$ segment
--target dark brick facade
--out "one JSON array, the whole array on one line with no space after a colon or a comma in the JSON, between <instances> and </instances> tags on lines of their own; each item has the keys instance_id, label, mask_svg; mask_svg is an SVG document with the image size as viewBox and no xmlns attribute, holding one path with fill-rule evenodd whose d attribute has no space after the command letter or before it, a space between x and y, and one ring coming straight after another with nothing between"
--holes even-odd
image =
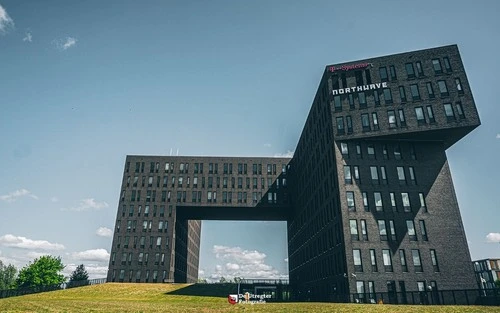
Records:
<instances>
[{"instance_id":1,"label":"dark brick facade","mask_svg":"<svg viewBox=\"0 0 500 313\"><path fill-rule=\"evenodd\" d=\"M168 157L164 156L127 156L108 275L109 281L159 282L163 281L196 282L198 272L201 219L238 220L282 220L288 222L289 268L293 297L299 300L342 300L341 296L348 293L357 293L416 291L422 288L447 289L465 289L477 287L445 150L481 124L457 47L454 45L327 66L324 73L293 158ZM146 204L150 206L148 216L143 215ZM133 186L136 175L139 184Z\"/></svg>"}]
</instances>

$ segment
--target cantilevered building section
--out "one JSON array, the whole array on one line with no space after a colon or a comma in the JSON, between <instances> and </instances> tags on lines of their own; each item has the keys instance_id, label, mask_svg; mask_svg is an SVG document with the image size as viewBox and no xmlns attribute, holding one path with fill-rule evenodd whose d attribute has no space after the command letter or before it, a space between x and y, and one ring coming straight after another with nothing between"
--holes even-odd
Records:
<instances>
[{"instance_id":1,"label":"cantilevered building section","mask_svg":"<svg viewBox=\"0 0 500 313\"><path fill-rule=\"evenodd\" d=\"M294 295L299 299L337 300L342 294L355 293L368 297L375 292L387 292L396 296L396 292L445 289L473 289L477 287L445 150L481 124L457 46L442 47L327 66L324 73L292 161L290 173L291 202L294 210L288 225L290 282L295 288Z\"/></svg>"},{"instance_id":2,"label":"cantilevered building section","mask_svg":"<svg viewBox=\"0 0 500 313\"><path fill-rule=\"evenodd\" d=\"M300 300L344 301L349 293L356 293L368 301L376 291L390 294L398 301L396 293L408 291L463 289L475 289L477 286L445 150L481 124L457 46L448 46L326 66L324 73L293 158L127 156L125 165L107 281L146 282L196 282L198 273L201 220L282 220L288 223L289 272L293 298Z\"/></svg>"}]
</instances>

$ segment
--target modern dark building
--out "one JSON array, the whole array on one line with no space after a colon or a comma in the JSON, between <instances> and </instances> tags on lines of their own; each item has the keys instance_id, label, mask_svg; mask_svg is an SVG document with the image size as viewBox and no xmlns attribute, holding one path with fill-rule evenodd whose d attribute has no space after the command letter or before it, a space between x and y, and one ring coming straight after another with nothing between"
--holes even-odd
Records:
<instances>
[{"instance_id":1,"label":"modern dark building","mask_svg":"<svg viewBox=\"0 0 500 313\"><path fill-rule=\"evenodd\" d=\"M477 283L480 289L492 289L496 288L495 281L500 280L500 259L496 258L492 258L490 259L485 259L473 261L474 271L475 271Z\"/></svg>"},{"instance_id":2,"label":"modern dark building","mask_svg":"<svg viewBox=\"0 0 500 313\"><path fill-rule=\"evenodd\" d=\"M160 282L164 281L193 282L197 280L201 220L285 220L288 224L289 276L294 298L298 300L340 300L344 294L355 293L367 301L376 292L395 293L409 291L460 289L475 289L477 285L445 150L481 124L457 45L441 47L332 65L326 67L293 158L127 156L108 274L108 281Z\"/></svg>"}]
</instances>

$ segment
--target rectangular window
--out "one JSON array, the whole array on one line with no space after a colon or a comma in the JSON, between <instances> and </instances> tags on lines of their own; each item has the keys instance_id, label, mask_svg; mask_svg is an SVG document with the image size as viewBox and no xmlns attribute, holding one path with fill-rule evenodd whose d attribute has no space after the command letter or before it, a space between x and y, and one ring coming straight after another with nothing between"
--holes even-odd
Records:
<instances>
[{"instance_id":1,"label":"rectangular window","mask_svg":"<svg viewBox=\"0 0 500 313\"><path fill-rule=\"evenodd\" d=\"M353 94L348 94L348 100L350 109L353 110L355 109L354 98Z\"/></svg>"},{"instance_id":2,"label":"rectangular window","mask_svg":"<svg viewBox=\"0 0 500 313\"><path fill-rule=\"evenodd\" d=\"M408 269L406 260L405 251L402 249L399 250L400 261L402 268L402 272L408 272Z\"/></svg>"},{"instance_id":3,"label":"rectangular window","mask_svg":"<svg viewBox=\"0 0 500 313\"><path fill-rule=\"evenodd\" d=\"M367 194L368 193L364 192L362 194L363 200L364 210L368 212L369 210L369 204Z\"/></svg>"},{"instance_id":4,"label":"rectangular window","mask_svg":"<svg viewBox=\"0 0 500 313\"><path fill-rule=\"evenodd\" d=\"M450 62L448 57L445 57L443 58L444 62L445 68L447 72L451 72L452 70Z\"/></svg>"},{"instance_id":5,"label":"rectangular window","mask_svg":"<svg viewBox=\"0 0 500 313\"><path fill-rule=\"evenodd\" d=\"M375 202L376 211L383 211L383 206L382 197L380 192L374 192L374 196Z\"/></svg>"},{"instance_id":6,"label":"rectangular window","mask_svg":"<svg viewBox=\"0 0 500 313\"><path fill-rule=\"evenodd\" d=\"M375 149L373 144L368 144L367 148L368 156L369 159L376 159L375 154Z\"/></svg>"},{"instance_id":7,"label":"rectangular window","mask_svg":"<svg viewBox=\"0 0 500 313\"><path fill-rule=\"evenodd\" d=\"M424 195L423 193L419 193L420 209L424 211L422 212L427 212L427 209Z\"/></svg>"},{"instance_id":8,"label":"rectangular window","mask_svg":"<svg viewBox=\"0 0 500 313\"><path fill-rule=\"evenodd\" d=\"M428 93L429 98L431 99L435 98L435 95L433 89L432 84L431 82L427 82L426 84L426 88Z\"/></svg>"},{"instance_id":9,"label":"rectangular window","mask_svg":"<svg viewBox=\"0 0 500 313\"><path fill-rule=\"evenodd\" d=\"M408 78L415 78L415 73L413 63L406 63L405 66L406 71Z\"/></svg>"},{"instance_id":10,"label":"rectangular window","mask_svg":"<svg viewBox=\"0 0 500 313\"><path fill-rule=\"evenodd\" d=\"M422 238L423 241L427 241L428 240L426 228L425 221L423 220L419 220L419 224L421 232Z\"/></svg>"},{"instance_id":11,"label":"rectangular window","mask_svg":"<svg viewBox=\"0 0 500 313\"><path fill-rule=\"evenodd\" d=\"M353 249L353 253L354 269L357 272L363 272L362 262L361 255L361 250L359 249Z\"/></svg>"},{"instance_id":12,"label":"rectangular window","mask_svg":"<svg viewBox=\"0 0 500 313\"><path fill-rule=\"evenodd\" d=\"M368 240L367 230L366 221L367 220L362 220L360 221L361 227L361 232L363 240Z\"/></svg>"},{"instance_id":13,"label":"rectangular window","mask_svg":"<svg viewBox=\"0 0 500 313\"><path fill-rule=\"evenodd\" d=\"M435 119L432 106L430 105L429 104L426 108L427 110L427 114L429 118L429 123L435 123Z\"/></svg>"},{"instance_id":14,"label":"rectangular window","mask_svg":"<svg viewBox=\"0 0 500 313\"><path fill-rule=\"evenodd\" d=\"M402 158L401 149L399 145L400 144L395 144L394 147L394 156L396 160L401 160Z\"/></svg>"},{"instance_id":15,"label":"rectangular window","mask_svg":"<svg viewBox=\"0 0 500 313\"><path fill-rule=\"evenodd\" d=\"M386 104L392 104L393 102L391 90L388 88L384 88L383 91L384 96L384 100Z\"/></svg>"},{"instance_id":16,"label":"rectangular window","mask_svg":"<svg viewBox=\"0 0 500 313\"><path fill-rule=\"evenodd\" d=\"M459 117L461 119L465 119L465 114L464 116L463 108L461 102L456 102L455 106Z\"/></svg>"},{"instance_id":17,"label":"rectangular window","mask_svg":"<svg viewBox=\"0 0 500 313\"><path fill-rule=\"evenodd\" d=\"M391 110L387 111L388 116L389 128L396 128L397 126L395 112L394 110Z\"/></svg>"},{"instance_id":18,"label":"rectangular window","mask_svg":"<svg viewBox=\"0 0 500 313\"><path fill-rule=\"evenodd\" d=\"M358 99L360 107L361 108L366 108L367 106L366 96L364 92L360 92L356 95L358 95Z\"/></svg>"},{"instance_id":19,"label":"rectangular window","mask_svg":"<svg viewBox=\"0 0 500 313\"><path fill-rule=\"evenodd\" d=\"M387 82L388 80L387 68L385 67L381 67L379 68L379 72L380 80L383 82Z\"/></svg>"},{"instance_id":20,"label":"rectangular window","mask_svg":"<svg viewBox=\"0 0 500 313\"><path fill-rule=\"evenodd\" d=\"M406 123L404 111L404 109L398 109L399 118L400 122L400 124L402 127L406 127L407 124Z\"/></svg>"},{"instance_id":21,"label":"rectangular window","mask_svg":"<svg viewBox=\"0 0 500 313\"><path fill-rule=\"evenodd\" d=\"M380 170L382 182L383 185L387 184L387 179L386 170L385 166L380 166Z\"/></svg>"},{"instance_id":22,"label":"rectangular window","mask_svg":"<svg viewBox=\"0 0 500 313\"><path fill-rule=\"evenodd\" d=\"M357 166L353 166L354 170L354 178L359 184L360 180L359 167Z\"/></svg>"},{"instance_id":23,"label":"rectangular window","mask_svg":"<svg viewBox=\"0 0 500 313\"><path fill-rule=\"evenodd\" d=\"M445 115L448 121L454 121L455 119L455 117L453 109L451 103L447 103L443 104Z\"/></svg>"},{"instance_id":24,"label":"rectangular window","mask_svg":"<svg viewBox=\"0 0 500 313\"><path fill-rule=\"evenodd\" d=\"M442 73L442 69L441 64L439 59L433 59L432 62L433 67L435 74L440 74Z\"/></svg>"},{"instance_id":25,"label":"rectangular window","mask_svg":"<svg viewBox=\"0 0 500 313\"><path fill-rule=\"evenodd\" d=\"M389 227L391 239L392 241L396 241L397 240L395 228L394 220L389 220Z\"/></svg>"},{"instance_id":26,"label":"rectangular window","mask_svg":"<svg viewBox=\"0 0 500 313\"><path fill-rule=\"evenodd\" d=\"M414 170L414 169L415 168L410 166L409 168L410 180L413 185L416 185L417 184Z\"/></svg>"},{"instance_id":27,"label":"rectangular window","mask_svg":"<svg viewBox=\"0 0 500 313\"><path fill-rule=\"evenodd\" d=\"M377 90L375 90L373 91L374 101L376 106L380 105L380 99L379 94Z\"/></svg>"},{"instance_id":28,"label":"rectangular window","mask_svg":"<svg viewBox=\"0 0 500 313\"><path fill-rule=\"evenodd\" d=\"M406 179L404 169L404 167L397 167L398 180L399 180L400 185L406 185Z\"/></svg>"},{"instance_id":29,"label":"rectangular window","mask_svg":"<svg viewBox=\"0 0 500 313\"><path fill-rule=\"evenodd\" d=\"M379 126L377 113L375 112L373 112L372 115L373 122L373 126L374 130L379 130Z\"/></svg>"},{"instance_id":30,"label":"rectangular window","mask_svg":"<svg viewBox=\"0 0 500 313\"><path fill-rule=\"evenodd\" d=\"M388 158L388 152L387 145L385 144L383 144L382 148L383 154L383 158L387 160Z\"/></svg>"},{"instance_id":31,"label":"rectangular window","mask_svg":"<svg viewBox=\"0 0 500 313\"><path fill-rule=\"evenodd\" d=\"M449 96L449 94L446 83L444 80L437 81L441 96L441 97L445 97Z\"/></svg>"},{"instance_id":32,"label":"rectangular window","mask_svg":"<svg viewBox=\"0 0 500 313\"><path fill-rule=\"evenodd\" d=\"M341 151L342 155L344 155L348 156L349 154L348 147L347 143L343 142L341 144Z\"/></svg>"},{"instance_id":33,"label":"rectangular window","mask_svg":"<svg viewBox=\"0 0 500 313\"><path fill-rule=\"evenodd\" d=\"M379 184L379 181L378 170L376 166L370 166L370 170L372 182L374 184Z\"/></svg>"},{"instance_id":34,"label":"rectangular window","mask_svg":"<svg viewBox=\"0 0 500 313\"><path fill-rule=\"evenodd\" d=\"M455 80L455 84L458 92L459 94L463 94L464 93L461 82L459 78L456 78Z\"/></svg>"},{"instance_id":35,"label":"rectangular window","mask_svg":"<svg viewBox=\"0 0 500 313\"><path fill-rule=\"evenodd\" d=\"M416 235L415 228L413 220L406 220L407 229L410 242L411 241L417 241L417 237Z\"/></svg>"},{"instance_id":36,"label":"rectangular window","mask_svg":"<svg viewBox=\"0 0 500 313\"><path fill-rule=\"evenodd\" d=\"M351 116L346 116L347 131L348 133L352 133L353 131L352 121Z\"/></svg>"},{"instance_id":37,"label":"rectangular window","mask_svg":"<svg viewBox=\"0 0 500 313\"><path fill-rule=\"evenodd\" d=\"M383 249L382 252L383 256L384 268L386 272L392 272L393 270L392 265L392 261L390 251L389 249Z\"/></svg>"},{"instance_id":38,"label":"rectangular window","mask_svg":"<svg viewBox=\"0 0 500 313\"><path fill-rule=\"evenodd\" d=\"M431 260L433 267L434 272L439 272L439 267L437 258L436 253L437 252L433 249L430 250Z\"/></svg>"},{"instance_id":39,"label":"rectangular window","mask_svg":"<svg viewBox=\"0 0 500 313\"><path fill-rule=\"evenodd\" d=\"M365 70L365 75L367 84L371 84L372 83L370 70L368 69Z\"/></svg>"},{"instance_id":40,"label":"rectangular window","mask_svg":"<svg viewBox=\"0 0 500 313\"><path fill-rule=\"evenodd\" d=\"M415 107L415 112L418 125L422 125L426 124L425 116L424 114L423 107Z\"/></svg>"},{"instance_id":41,"label":"rectangular window","mask_svg":"<svg viewBox=\"0 0 500 313\"><path fill-rule=\"evenodd\" d=\"M415 272L423 272L422 264L421 263L420 254L418 249L412 249L412 256Z\"/></svg>"},{"instance_id":42,"label":"rectangular window","mask_svg":"<svg viewBox=\"0 0 500 313\"><path fill-rule=\"evenodd\" d=\"M413 84L411 85L410 86L410 90L412 95L412 99L415 101L422 99L420 97L420 95L419 88L417 84Z\"/></svg>"},{"instance_id":43,"label":"rectangular window","mask_svg":"<svg viewBox=\"0 0 500 313\"><path fill-rule=\"evenodd\" d=\"M397 80L396 70L395 69L394 65L391 65L389 68L390 72L391 80Z\"/></svg>"},{"instance_id":44,"label":"rectangular window","mask_svg":"<svg viewBox=\"0 0 500 313\"><path fill-rule=\"evenodd\" d=\"M392 192L390 194L391 203L391 207L393 212L397 212L397 206L396 201L395 194L396 193Z\"/></svg>"},{"instance_id":45,"label":"rectangular window","mask_svg":"<svg viewBox=\"0 0 500 313\"><path fill-rule=\"evenodd\" d=\"M355 75L356 83L357 86L361 86L365 84L364 83L362 72L360 69L359 71L355 71Z\"/></svg>"},{"instance_id":46,"label":"rectangular window","mask_svg":"<svg viewBox=\"0 0 500 313\"><path fill-rule=\"evenodd\" d=\"M376 256L376 251L374 249L370 249L370 259L372 270L372 272L377 272L378 270Z\"/></svg>"},{"instance_id":47,"label":"rectangular window","mask_svg":"<svg viewBox=\"0 0 500 313\"><path fill-rule=\"evenodd\" d=\"M350 227L351 240L357 241L359 240L359 236L357 224L357 220L351 220L349 221Z\"/></svg>"},{"instance_id":48,"label":"rectangular window","mask_svg":"<svg viewBox=\"0 0 500 313\"><path fill-rule=\"evenodd\" d=\"M411 212L411 207L410 203L409 194L407 193L401 193L402 200L404 211L405 212Z\"/></svg>"},{"instance_id":49,"label":"rectangular window","mask_svg":"<svg viewBox=\"0 0 500 313\"><path fill-rule=\"evenodd\" d=\"M352 191L348 191L347 193L346 191L346 195L348 210L351 211L355 211L355 206L354 193Z\"/></svg>"},{"instance_id":50,"label":"rectangular window","mask_svg":"<svg viewBox=\"0 0 500 313\"><path fill-rule=\"evenodd\" d=\"M399 91L401 102L406 102L407 100L406 94L404 86L399 86Z\"/></svg>"},{"instance_id":51,"label":"rectangular window","mask_svg":"<svg viewBox=\"0 0 500 313\"><path fill-rule=\"evenodd\" d=\"M417 61L416 64L416 68L417 74L419 77L424 75L422 65L420 61Z\"/></svg>"},{"instance_id":52,"label":"rectangular window","mask_svg":"<svg viewBox=\"0 0 500 313\"><path fill-rule=\"evenodd\" d=\"M341 96L337 95L336 94L333 98L334 102L334 108L336 112L342 111L342 109Z\"/></svg>"},{"instance_id":53,"label":"rectangular window","mask_svg":"<svg viewBox=\"0 0 500 313\"><path fill-rule=\"evenodd\" d=\"M380 239L383 241L387 241L388 239L386 225L386 221L384 220L378 220L377 222L379 231Z\"/></svg>"},{"instance_id":54,"label":"rectangular window","mask_svg":"<svg viewBox=\"0 0 500 313\"><path fill-rule=\"evenodd\" d=\"M344 180L346 184L352 184L351 167L347 165L345 165L344 168Z\"/></svg>"},{"instance_id":55,"label":"rectangular window","mask_svg":"<svg viewBox=\"0 0 500 313\"><path fill-rule=\"evenodd\" d=\"M362 157L361 146L358 142L356 145L356 153L358 157L359 158L361 159Z\"/></svg>"},{"instance_id":56,"label":"rectangular window","mask_svg":"<svg viewBox=\"0 0 500 313\"><path fill-rule=\"evenodd\" d=\"M371 130L370 126L369 115L367 114L362 114L361 116L362 126L362 130L365 131L369 131Z\"/></svg>"}]
</instances>

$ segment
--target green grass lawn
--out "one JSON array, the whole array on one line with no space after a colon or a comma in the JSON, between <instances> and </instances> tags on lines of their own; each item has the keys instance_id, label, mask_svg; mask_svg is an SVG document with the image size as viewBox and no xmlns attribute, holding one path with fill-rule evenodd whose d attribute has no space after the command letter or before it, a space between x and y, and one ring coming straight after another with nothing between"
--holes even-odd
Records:
<instances>
[{"instance_id":1,"label":"green grass lawn","mask_svg":"<svg viewBox=\"0 0 500 313\"><path fill-rule=\"evenodd\" d=\"M452 312L456 313L467 312L500 312L500 307L460 306L412 306L365 304L307 303L271 303L251 305L238 304L234 305L229 304L226 298L202 296L193 296L168 294L189 285L183 284L145 284L123 283L108 283L104 284L9 298L0 299L0 312L122 312L272 312L341 312L345 313L358 312Z\"/></svg>"}]
</instances>

